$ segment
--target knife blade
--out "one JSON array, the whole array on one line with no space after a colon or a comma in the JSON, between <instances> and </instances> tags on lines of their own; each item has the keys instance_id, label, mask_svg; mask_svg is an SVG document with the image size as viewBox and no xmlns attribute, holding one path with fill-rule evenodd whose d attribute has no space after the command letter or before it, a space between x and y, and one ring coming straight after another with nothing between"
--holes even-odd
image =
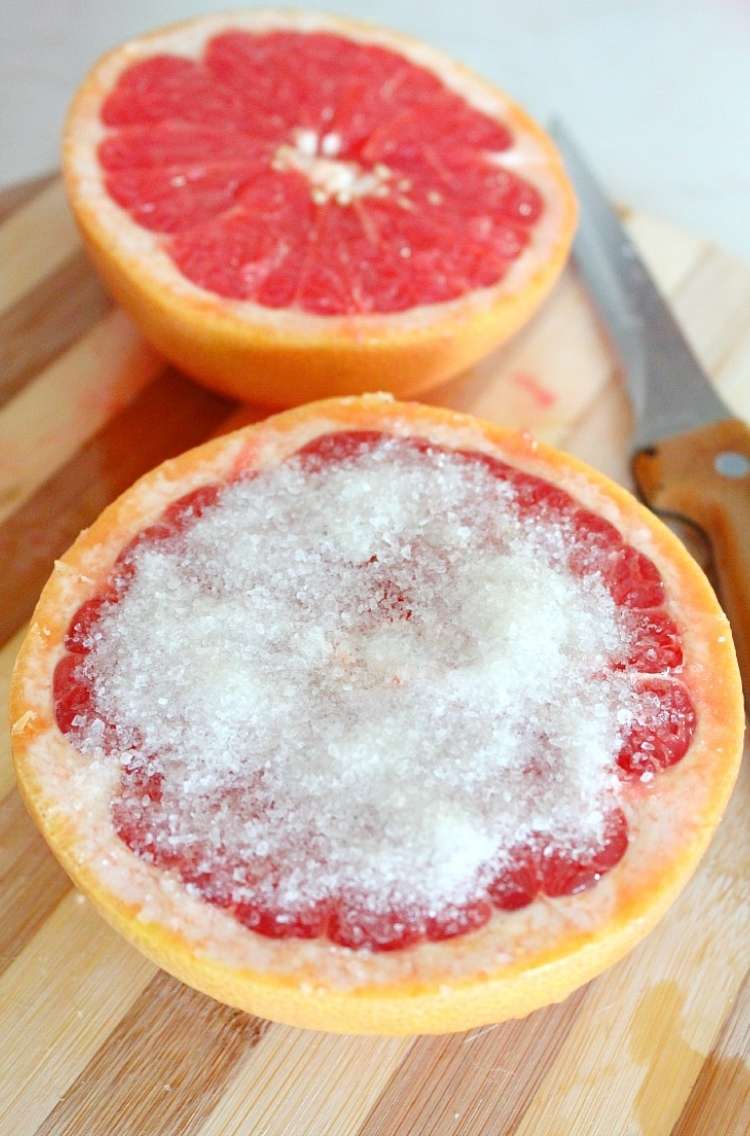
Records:
<instances>
[{"instance_id":1,"label":"knife blade","mask_svg":"<svg viewBox=\"0 0 750 1136\"><path fill-rule=\"evenodd\" d=\"M716 393L630 238L570 136L560 122L553 123L552 131L574 184L580 202L581 220L573 248L576 265L621 360L635 415L634 445L640 449L656 440L711 422L733 417L730 410Z\"/></svg>"},{"instance_id":2,"label":"knife blade","mask_svg":"<svg viewBox=\"0 0 750 1136\"><path fill-rule=\"evenodd\" d=\"M634 410L633 472L641 497L657 513L687 521L703 531L710 543L724 607L729 617L742 674L746 698L750 700L750 428L732 414L711 383L630 238L566 128L558 120L551 128L579 198L581 218L573 249L574 262L618 356Z\"/></svg>"}]
</instances>

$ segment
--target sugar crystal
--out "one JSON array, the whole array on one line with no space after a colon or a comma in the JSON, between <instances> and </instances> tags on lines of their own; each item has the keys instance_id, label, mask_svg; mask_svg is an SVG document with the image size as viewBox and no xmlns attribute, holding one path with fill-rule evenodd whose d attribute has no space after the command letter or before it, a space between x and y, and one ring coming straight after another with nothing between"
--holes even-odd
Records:
<instances>
[{"instance_id":1,"label":"sugar crystal","mask_svg":"<svg viewBox=\"0 0 750 1136\"><path fill-rule=\"evenodd\" d=\"M561 518L520 516L510 487L480 464L442 450L423 452L391 439L345 461L311 469L297 458L233 485L179 538L140 546L135 555L137 572L124 599L104 612L85 665L100 717L114 727L124 760L123 803L163 845L198 859L198 867L230 902L271 901L281 916L335 896L354 895L369 910L396 909L425 916L478 895L521 843L584 852L600 842L607 814L618 792L615 760L621 741L628 681L612 664L626 655L627 639L615 603L597 574L574 575L564 557L572 536ZM82 746L93 752L101 743L101 724L88 725Z\"/></svg>"}]
</instances>

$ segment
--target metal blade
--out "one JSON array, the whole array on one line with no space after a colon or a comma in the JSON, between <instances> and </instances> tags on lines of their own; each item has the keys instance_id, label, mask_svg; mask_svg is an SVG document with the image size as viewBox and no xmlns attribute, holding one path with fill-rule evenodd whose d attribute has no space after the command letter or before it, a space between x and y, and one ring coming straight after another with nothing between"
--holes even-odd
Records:
<instances>
[{"instance_id":1,"label":"metal blade","mask_svg":"<svg viewBox=\"0 0 750 1136\"><path fill-rule=\"evenodd\" d=\"M622 364L635 414L634 449L647 448L662 437L681 433L709 422L732 417L732 412L718 396L618 218L563 126L556 121L551 128L577 192L582 216L573 249L576 264L610 336Z\"/></svg>"}]
</instances>

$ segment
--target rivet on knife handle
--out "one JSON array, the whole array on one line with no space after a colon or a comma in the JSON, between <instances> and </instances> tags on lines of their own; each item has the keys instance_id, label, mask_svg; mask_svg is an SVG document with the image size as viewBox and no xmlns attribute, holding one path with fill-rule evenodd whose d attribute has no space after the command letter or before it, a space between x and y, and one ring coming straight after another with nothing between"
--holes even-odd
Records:
<instances>
[{"instance_id":1,"label":"rivet on knife handle","mask_svg":"<svg viewBox=\"0 0 750 1136\"><path fill-rule=\"evenodd\" d=\"M633 459L633 471L640 491L648 505L656 511L685 519L701 528L711 542L721 598L732 627L746 700L750 703L750 428L738 419L725 419L688 432L660 440L651 447L637 452Z\"/></svg>"}]
</instances>

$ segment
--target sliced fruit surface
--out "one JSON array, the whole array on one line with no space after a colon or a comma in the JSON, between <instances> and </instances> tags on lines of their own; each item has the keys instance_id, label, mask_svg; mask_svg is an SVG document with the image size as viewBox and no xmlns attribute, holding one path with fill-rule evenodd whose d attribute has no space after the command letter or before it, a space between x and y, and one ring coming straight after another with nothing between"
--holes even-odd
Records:
<instances>
[{"instance_id":1,"label":"sliced fruit surface","mask_svg":"<svg viewBox=\"0 0 750 1136\"><path fill-rule=\"evenodd\" d=\"M324 316L397 312L450 299L499 283L530 242L545 205L534 184L501 163L514 138L507 126L466 102L434 74L395 51L330 32L228 30L209 39L198 60L162 53L126 67L100 110L106 135L97 152L108 194L142 227L166 235L163 246L184 276L209 292L274 308L294 308Z\"/></svg>"},{"instance_id":2,"label":"sliced fruit surface","mask_svg":"<svg viewBox=\"0 0 750 1136\"><path fill-rule=\"evenodd\" d=\"M207 444L149 474L104 513L61 560L43 594L17 667L12 700L18 776L29 806L64 865L114 924L166 968L222 1000L286 1022L352 1032L442 1032L516 1015L563 996L614 960L646 933L689 877L719 818L736 773L743 722L738 676L727 624L704 577L673 536L625 492L570 457L465 416L373 396L312 404Z\"/></svg>"},{"instance_id":3,"label":"sliced fruit surface","mask_svg":"<svg viewBox=\"0 0 750 1136\"><path fill-rule=\"evenodd\" d=\"M371 386L375 366L399 354L402 368L381 367L401 391L426 389L505 338L535 309L564 263L572 234L574 209L571 191L552 145L541 130L505 96L427 47L377 29L306 14L256 13L201 19L133 41L104 58L84 83L70 111L64 151L66 179L74 211L106 280L156 343L187 370L234 394L280 403Z\"/></svg>"}]
</instances>

